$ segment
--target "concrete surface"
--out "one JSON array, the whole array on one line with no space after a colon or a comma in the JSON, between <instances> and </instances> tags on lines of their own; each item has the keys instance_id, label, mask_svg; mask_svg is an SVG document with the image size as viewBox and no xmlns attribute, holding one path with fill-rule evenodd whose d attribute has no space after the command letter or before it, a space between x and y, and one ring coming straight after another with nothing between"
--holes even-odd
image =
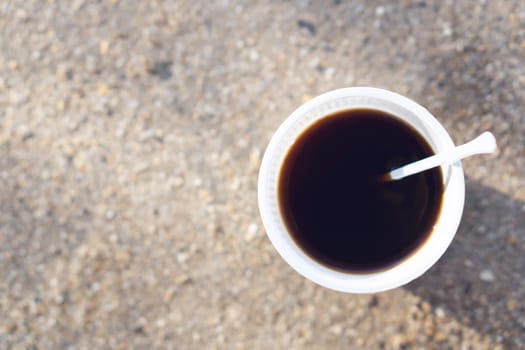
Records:
<instances>
[{"instance_id":1,"label":"concrete surface","mask_svg":"<svg viewBox=\"0 0 525 350\"><path fill-rule=\"evenodd\" d=\"M0 5L0 349L525 349L525 1L243 1L5 0ZM496 134L501 148L497 155L464 160L467 183L467 201L463 223L449 251L426 275L405 287L376 295L352 296L317 287L292 271L277 254L263 232L256 203L256 180L260 157L273 131L290 112L308 98L331 89L357 85L378 86L402 93L425 105L441 120L458 144L489 128Z\"/></svg>"}]
</instances>

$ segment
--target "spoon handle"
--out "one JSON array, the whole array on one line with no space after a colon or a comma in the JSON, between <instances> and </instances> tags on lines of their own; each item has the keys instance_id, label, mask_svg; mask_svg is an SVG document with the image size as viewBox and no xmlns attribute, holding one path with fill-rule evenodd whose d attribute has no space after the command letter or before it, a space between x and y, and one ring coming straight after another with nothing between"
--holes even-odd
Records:
<instances>
[{"instance_id":1,"label":"spoon handle","mask_svg":"<svg viewBox=\"0 0 525 350\"><path fill-rule=\"evenodd\" d=\"M477 137L469 142L451 149L409 164L393 170L389 172L390 178L393 180L397 180L438 166L445 163L451 163L463 158L477 154L489 153L493 153L497 148L495 137L492 133L487 131Z\"/></svg>"}]
</instances>

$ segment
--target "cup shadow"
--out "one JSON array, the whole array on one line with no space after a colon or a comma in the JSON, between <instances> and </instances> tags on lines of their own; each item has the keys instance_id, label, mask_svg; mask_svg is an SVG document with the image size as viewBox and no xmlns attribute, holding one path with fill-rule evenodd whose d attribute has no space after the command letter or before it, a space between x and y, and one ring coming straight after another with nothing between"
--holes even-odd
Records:
<instances>
[{"instance_id":1,"label":"cup shadow","mask_svg":"<svg viewBox=\"0 0 525 350\"><path fill-rule=\"evenodd\" d=\"M404 287L430 304L435 308L439 307L462 323L478 331L511 348L525 346L525 274L525 202L514 199L505 194L467 178L466 183L466 198L463 219L453 242L441 260L423 276Z\"/></svg>"}]
</instances>

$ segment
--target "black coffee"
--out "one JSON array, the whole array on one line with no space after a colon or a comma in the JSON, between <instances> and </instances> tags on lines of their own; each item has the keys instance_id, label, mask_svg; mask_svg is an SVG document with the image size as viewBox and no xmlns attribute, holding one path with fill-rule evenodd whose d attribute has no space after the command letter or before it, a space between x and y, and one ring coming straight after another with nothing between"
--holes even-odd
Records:
<instances>
[{"instance_id":1,"label":"black coffee","mask_svg":"<svg viewBox=\"0 0 525 350\"><path fill-rule=\"evenodd\" d=\"M439 168L388 183L375 181L380 175L394 168L434 154L431 147L415 129L396 117L375 110L360 109L341 112L324 118L307 129L298 139L287 154L280 173L278 193L280 209L288 229L296 243L311 257L325 266L346 272L363 273L388 268L413 253L430 235L440 210L443 190L443 178Z\"/></svg>"}]
</instances>

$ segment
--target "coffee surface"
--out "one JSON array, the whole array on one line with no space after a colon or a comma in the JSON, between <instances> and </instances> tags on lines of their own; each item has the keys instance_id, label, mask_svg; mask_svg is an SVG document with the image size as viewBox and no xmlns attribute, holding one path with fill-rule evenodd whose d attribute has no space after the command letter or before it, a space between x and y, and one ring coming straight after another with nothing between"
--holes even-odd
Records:
<instances>
[{"instance_id":1,"label":"coffee surface","mask_svg":"<svg viewBox=\"0 0 525 350\"><path fill-rule=\"evenodd\" d=\"M394 168L434 154L430 146L422 136L408 124L394 116L374 110L358 109L336 113L319 120L302 133L287 154L279 175L278 193L280 210L289 231L297 245L313 259L330 268L347 272L364 273L388 268L410 255L429 237L440 210L443 190L443 181L441 170L437 168L393 182L379 183L375 180L382 174Z\"/></svg>"}]
</instances>

